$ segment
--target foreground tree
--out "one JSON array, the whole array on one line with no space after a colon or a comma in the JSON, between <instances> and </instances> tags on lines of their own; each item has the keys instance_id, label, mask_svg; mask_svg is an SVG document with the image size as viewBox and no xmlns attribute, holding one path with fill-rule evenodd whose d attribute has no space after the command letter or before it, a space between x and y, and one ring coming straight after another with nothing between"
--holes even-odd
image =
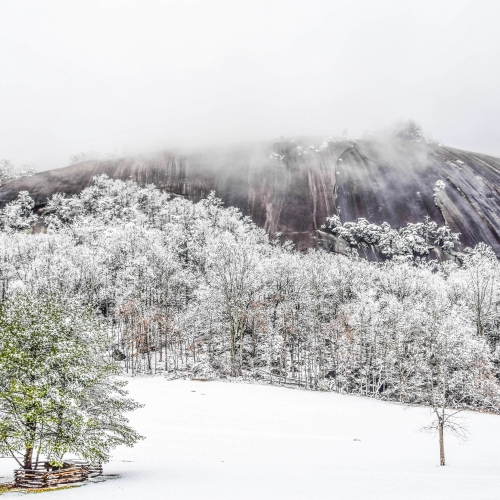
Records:
<instances>
[{"instance_id":1,"label":"foreground tree","mask_svg":"<svg viewBox=\"0 0 500 500\"><path fill-rule=\"evenodd\" d=\"M0 453L12 455L23 469L35 469L42 456L55 465L60 465L66 453L76 454L93 463L107 462L111 448L121 444L131 446L142 437L127 424L124 413L140 406L126 396L125 383L112 378L118 373L118 366L107 356L108 336L89 310L76 299L67 299L57 294L44 296L22 292L18 292L0 305Z\"/></svg>"}]
</instances>

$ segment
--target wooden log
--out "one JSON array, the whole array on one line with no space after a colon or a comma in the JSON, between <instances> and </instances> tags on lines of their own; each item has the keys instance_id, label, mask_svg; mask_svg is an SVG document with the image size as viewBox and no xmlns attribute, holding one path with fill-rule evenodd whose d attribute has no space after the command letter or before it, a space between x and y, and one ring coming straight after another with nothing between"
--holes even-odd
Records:
<instances>
[{"instance_id":1,"label":"wooden log","mask_svg":"<svg viewBox=\"0 0 500 500\"><path fill-rule=\"evenodd\" d=\"M45 482L41 480L39 481L32 481L22 480L18 482L21 484L38 485L43 485L44 483Z\"/></svg>"},{"instance_id":2,"label":"wooden log","mask_svg":"<svg viewBox=\"0 0 500 500\"><path fill-rule=\"evenodd\" d=\"M86 481L86 478L82 479L83 478L73 478L75 479L70 479L63 481L55 481L44 483L48 487L61 486L63 485L77 483L81 483Z\"/></svg>"}]
</instances>

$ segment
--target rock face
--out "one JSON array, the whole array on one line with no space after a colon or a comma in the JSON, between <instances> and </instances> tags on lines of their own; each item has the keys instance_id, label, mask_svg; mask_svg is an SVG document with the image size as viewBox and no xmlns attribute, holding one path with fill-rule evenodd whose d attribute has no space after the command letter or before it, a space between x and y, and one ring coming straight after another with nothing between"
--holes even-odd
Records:
<instances>
[{"instance_id":1,"label":"rock face","mask_svg":"<svg viewBox=\"0 0 500 500\"><path fill-rule=\"evenodd\" d=\"M0 187L0 207L13 200L21 190L27 190L40 208L55 192L77 193L90 184L94 175L105 173L114 178L131 179L143 184L153 183L170 192L197 201L213 190L229 206L236 206L272 236L278 231L294 242L300 250L316 247L319 240L328 237L320 231L326 217L337 213L343 222L363 217L377 224L387 221L393 228L421 221L427 216L441 225L446 222L454 232L460 232L462 246L472 246L481 241L491 246L500 256L500 159L450 148L396 140L333 141L320 148L308 147L308 143L278 142L184 154L164 153L149 157L126 158L106 161L89 161L10 182ZM445 188L434 192L437 181L443 181Z\"/></svg>"}]
</instances>

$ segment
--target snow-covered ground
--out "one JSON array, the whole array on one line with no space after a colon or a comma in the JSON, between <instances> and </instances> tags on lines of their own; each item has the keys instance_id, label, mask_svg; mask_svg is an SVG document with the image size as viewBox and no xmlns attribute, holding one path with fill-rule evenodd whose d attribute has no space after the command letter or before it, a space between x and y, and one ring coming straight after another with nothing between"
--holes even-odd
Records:
<instances>
[{"instance_id":1,"label":"snow-covered ground","mask_svg":"<svg viewBox=\"0 0 500 500\"><path fill-rule=\"evenodd\" d=\"M436 438L418 430L430 420L428 410L421 408L410 408L363 398L266 386L216 382L170 381L158 377L130 379L130 395L147 406L131 415L132 424L147 438L131 449L123 448L115 451L114 460L105 466L105 473L121 475L119 479L62 491L45 493L44 498L97 500L159 498L176 500L245 499L293 500L340 499L358 500L463 499L500 499L500 416L469 413L464 414L469 433L469 440L463 445L450 436L446 442L448 466L438 467L438 446ZM0 476L10 479L14 463L11 459L0 459Z\"/></svg>"}]
</instances>

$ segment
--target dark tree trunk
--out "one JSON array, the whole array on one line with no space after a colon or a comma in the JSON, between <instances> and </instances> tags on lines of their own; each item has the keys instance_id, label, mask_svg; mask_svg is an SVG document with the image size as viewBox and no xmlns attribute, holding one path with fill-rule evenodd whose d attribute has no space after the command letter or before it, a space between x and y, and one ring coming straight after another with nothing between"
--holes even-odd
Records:
<instances>
[{"instance_id":1,"label":"dark tree trunk","mask_svg":"<svg viewBox=\"0 0 500 500\"><path fill-rule=\"evenodd\" d=\"M439 435L440 455L440 465L443 466L445 465L445 460L444 439L444 422L439 421Z\"/></svg>"},{"instance_id":2,"label":"dark tree trunk","mask_svg":"<svg viewBox=\"0 0 500 500\"><path fill-rule=\"evenodd\" d=\"M33 447L35 442L36 432L37 427L36 423L32 421L27 421L26 425L28 432L29 439L25 441L25 446L24 463L23 468L26 470L31 470L33 465Z\"/></svg>"},{"instance_id":3,"label":"dark tree trunk","mask_svg":"<svg viewBox=\"0 0 500 500\"><path fill-rule=\"evenodd\" d=\"M31 447L27 447L25 451L24 460L24 464L23 466L25 470L31 470L32 468L32 464L33 448Z\"/></svg>"}]
</instances>

